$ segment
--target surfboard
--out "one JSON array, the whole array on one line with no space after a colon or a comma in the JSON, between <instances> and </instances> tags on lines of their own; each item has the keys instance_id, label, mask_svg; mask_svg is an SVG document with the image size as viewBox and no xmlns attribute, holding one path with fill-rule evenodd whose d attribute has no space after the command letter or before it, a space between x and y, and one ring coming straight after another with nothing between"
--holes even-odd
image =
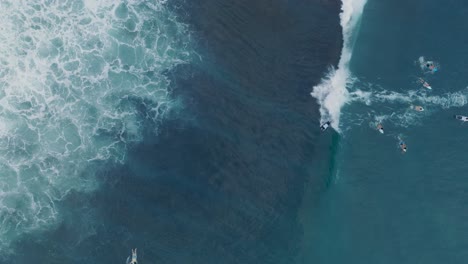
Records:
<instances>
[{"instance_id":1,"label":"surfboard","mask_svg":"<svg viewBox=\"0 0 468 264\"><path fill-rule=\"evenodd\" d=\"M454 118L461 121L466 122L468 121L468 117L466 116L458 115L454 115Z\"/></svg>"}]
</instances>

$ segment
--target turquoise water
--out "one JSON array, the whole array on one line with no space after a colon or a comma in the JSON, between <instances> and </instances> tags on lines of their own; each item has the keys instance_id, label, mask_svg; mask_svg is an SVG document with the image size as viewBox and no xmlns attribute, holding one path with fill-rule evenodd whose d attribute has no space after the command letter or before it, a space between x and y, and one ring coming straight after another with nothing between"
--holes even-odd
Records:
<instances>
[{"instance_id":1,"label":"turquoise water","mask_svg":"<svg viewBox=\"0 0 468 264\"><path fill-rule=\"evenodd\" d=\"M313 235L317 239L311 247L312 257L321 263L465 263L468 256L467 219L468 186L466 154L468 150L467 141L468 126L453 119L454 114L468 114L467 99L468 91L467 60L466 45L468 38L465 33L468 23L465 18L468 10L468 3L464 1L386 1L369 0L364 10L350 65L353 83L348 86L349 93L348 102L341 110L340 137L336 159L338 164L337 171L331 176L333 182L323 194L313 225ZM434 74L424 74L416 62L420 56L439 62L442 69ZM417 77L424 77L432 86L432 90L423 89L417 82ZM408 153L402 154L398 147L398 136L404 139L408 147ZM385 126L385 135L378 133L374 127L380 121ZM417 112L409 108L412 104L425 107L425 112Z\"/></svg>"}]
</instances>

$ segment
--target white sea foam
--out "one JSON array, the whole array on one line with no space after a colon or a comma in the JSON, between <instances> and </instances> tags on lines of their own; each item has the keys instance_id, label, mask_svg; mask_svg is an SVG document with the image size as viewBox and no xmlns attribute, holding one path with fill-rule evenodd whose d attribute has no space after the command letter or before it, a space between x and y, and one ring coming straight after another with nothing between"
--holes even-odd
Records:
<instances>
[{"instance_id":1,"label":"white sea foam","mask_svg":"<svg viewBox=\"0 0 468 264\"><path fill-rule=\"evenodd\" d=\"M349 100L349 93L346 86L351 85L353 81L350 74L349 65L352 55L356 28L359 22L365 5L368 0L342 0L342 11L340 15L340 22L342 27L343 37L343 47L339 63L337 69L330 69L326 77L322 79L321 83L313 88L312 96L316 98L320 104L321 122L331 121L332 127L339 132L339 122L341 109L345 103Z\"/></svg>"},{"instance_id":2,"label":"white sea foam","mask_svg":"<svg viewBox=\"0 0 468 264\"><path fill-rule=\"evenodd\" d=\"M429 95L426 93L421 93L415 90L410 90L405 93L401 93L392 91L380 90L375 90L372 92L357 90L349 93L349 97L354 102L360 102L370 106L377 103L377 105L385 105L385 108L371 110L371 118L376 122L389 121L397 126L406 127L417 124L428 114L435 111L437 108L442 109L446 109L456 107L462 107L468 104L468 88L460 91L438 95ZM359 123L366 119L369 119L369 116L363 117L361 113L354 116L348 116L352 124ZM421 105L426 109L423 115L412 108L416 105ZM371 126L375 124L373 122Z\"/></svg>"},{"instance_id":3,"label":"white sea foam","mask_svg":"<svg viewBox=\"0 0 468 264\"><path fill-rule=\"evenodd\" d=\"M349 97L353 101L358 101L370 105L374 103L389 103L398 104L396 103L405 104L423 104L432 107L439 107L445 109L465 106L468 102L468 88L460 91L438 95L429 95L426 93L420 93L415 90L410 90L406 93L402 93L384 90L371 92L358 90L351 92Z\"/></svg>"},{"instance_id":4,"label":"white sea foam","mask_svg":"<svg viewBox=\"0 0 468 264\"><path fill-rule=\"evenodd\" d=\"M0 250L23 233L45 228L55 223L61 217L56 205L71 189L83 192L95 189L96 185L90 166L98 166L104 162L122 162L125 158L128 143L139 141L142 137L142 123L149 124L156 128L158 123L172 105L168 90L169 80L162 74L176 65L189 59L187 48L189 35L185 26L177 22L174 15L165 8L162 1L124 0L78 0L70 1L48 0L0 0Z\"/></svg>"}]
</instances>

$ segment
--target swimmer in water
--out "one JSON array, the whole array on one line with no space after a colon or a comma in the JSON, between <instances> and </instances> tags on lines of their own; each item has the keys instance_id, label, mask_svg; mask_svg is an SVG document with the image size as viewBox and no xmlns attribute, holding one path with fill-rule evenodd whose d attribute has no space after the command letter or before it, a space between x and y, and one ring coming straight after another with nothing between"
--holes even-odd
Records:
<instances>
[{"instance_id":1,"label":"swimmer in water","mask_svg":"<svg viewBox=\"0 0 468 264\"><path fill-rule=\"evenodd\" d=\"M377 126L377 130L381 133L384 134L384 129L382 125L382 124L379 123Z\"/></svg>"}]
</instances>

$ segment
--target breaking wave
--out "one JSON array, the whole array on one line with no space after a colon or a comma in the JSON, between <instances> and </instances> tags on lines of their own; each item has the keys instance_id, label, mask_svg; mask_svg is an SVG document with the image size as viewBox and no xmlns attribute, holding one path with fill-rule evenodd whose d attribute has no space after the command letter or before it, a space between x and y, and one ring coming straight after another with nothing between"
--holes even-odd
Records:
<instances>
[{"instance_id":1,"label":"breaking wave","mask_svg":"<svg viewBox=\"0 0 468 264\"><path fill-rule=\"evenodd\" d=\"M353 82L349 69L349 63L351 59L354 44L356 28L360 19L367 0L342 0L342 12L340 15L340 23L342 27L343 37L343 47L340 60L337 69L331 68L327 75L322 80L320 84L314 87L311 95L317 99L320 105L321 122L330 121L332 126L335 130L339 131L340 110L350 97L346 87Z\"/></svg>"}]
</instances>

